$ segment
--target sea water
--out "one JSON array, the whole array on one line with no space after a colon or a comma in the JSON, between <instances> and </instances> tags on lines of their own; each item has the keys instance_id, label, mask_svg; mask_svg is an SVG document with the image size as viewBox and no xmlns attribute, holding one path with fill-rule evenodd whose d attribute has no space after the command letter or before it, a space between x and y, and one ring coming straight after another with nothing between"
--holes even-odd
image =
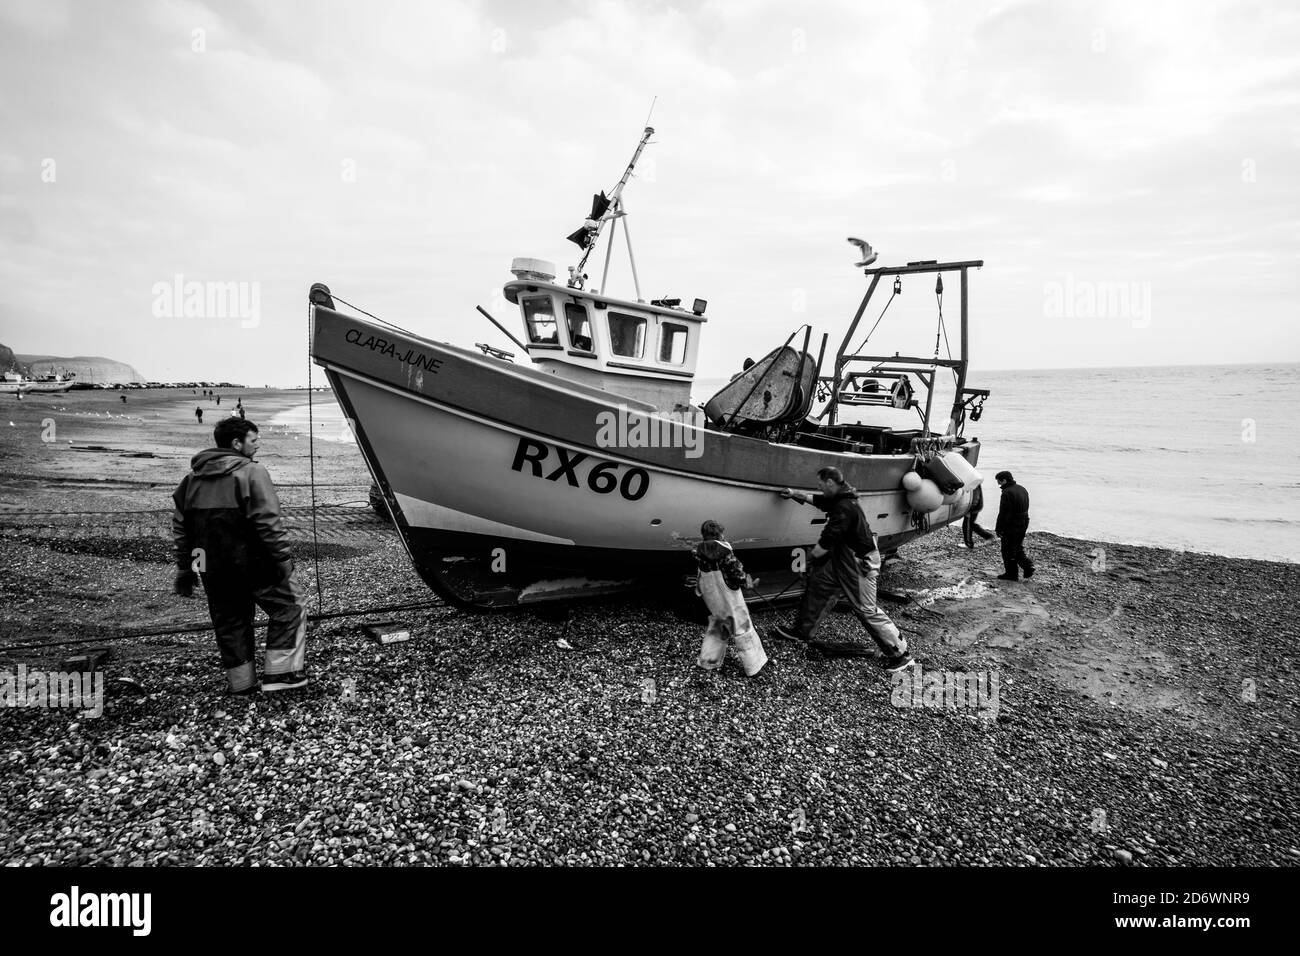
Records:
<instances>
[{"instance_id":1,"label":"sea water","mask_svg":"<svg viewBox=\"0 0 1300 956\"><path fill-rule=\"evenodd\" d=\"M331 393L313 399L313 403L294 407L276 414L270 420L268 424L306 435L309 430L309 421L313 427L315 439L343 443L357 443L351 427Z\"/></svg>"},{"instance_id":2,"label":"sea water","mask_svg":"<svg viewBox=\"0 0 1300 956\"><path fill-rule=\"evenodd\" d=\"M979 469L986 478L985 500L994 510L999 492L991 477L1000 469L1010 470L1031 495L1031 527L1076 537L1202 551L1233 556L1300 562L1300 364L1283 365L1178 367L977 373L970 385L992 389L984 417L966 429L983 443Z\"/></svg>"}]
</instances>

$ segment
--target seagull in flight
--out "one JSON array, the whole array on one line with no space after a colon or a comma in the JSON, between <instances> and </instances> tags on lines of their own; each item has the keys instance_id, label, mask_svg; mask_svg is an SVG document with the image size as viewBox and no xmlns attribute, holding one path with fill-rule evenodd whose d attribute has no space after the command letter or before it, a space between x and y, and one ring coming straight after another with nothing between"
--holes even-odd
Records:
<instances>
[{"instance_id":1,"label":"seagull in flight","mask_svg":"<svg viewBox=\"0 0 1300 956\"><path fill-rule=\"evenodd\" d=\"M861 261L855 263L855 267L866 267L870 265L877 259L878 255L866 241L848 236L847 241L857 246L862 257Z\"/></svg>"}]
</instances>

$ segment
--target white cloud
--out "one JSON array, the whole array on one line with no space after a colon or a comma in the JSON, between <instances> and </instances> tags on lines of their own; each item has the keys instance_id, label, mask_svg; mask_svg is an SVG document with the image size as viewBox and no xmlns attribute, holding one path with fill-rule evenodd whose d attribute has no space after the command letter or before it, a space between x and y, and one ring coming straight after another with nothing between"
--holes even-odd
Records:
<instances>
[{"instance_id":1,"label":"white cloud","mask_svg":"<svg viewBox=\"0 0 1300 956\"><path fill-rule=\"evenodd\" d=\"M185 377L235 377L204 365L222 357L222 332L139 320L150 284L178 272L263 282L265 322L248 357L250 381L301 377L301 312L308 282L324 280L382 314L456 342L472 338L473 304L490 300L516 254L577 261L564 236L581 222L593 192L613 186L630 155L653 96L656 136L627 195L642 281L652 294L698 295L711 301L703 375L733 368L735 342L776 340L809 317L838 337L863 290L844 236L865 235L889 262L931 257L987 259L971 303L986 364L1105 364L1118 339L1041 322L1043 277L1072 269L1101 281L1134 278L1161 288L1161 326L1126 344L1132 362L1223 357L1206 318L1234 309L1241 286L1256 294L1233 347L1262 358L1300 355L1288 308L1297 296L1296 159L1300 18L1262 4L942 4L708 2L696 5L441 3L166 3L36 7L9 2L0 7L0 84L5 147L0 157L0 278L12 292L5 334L23 351L52 351L75 336L79 351L120 355L147 373L152 361L193 365ZM58 159L58 183L40 182L41 158ZM99 303L94 322L75 322L89 296ZM791 289L804 291L809 312L793 312ZM192 50L192 30L204 29L205 51ZM615 281L631 288L621 263Z\"/></svg>"},{"instance_id":2,"label":"white cloud","mask_svg":"<svg viewBox=\"0 0 1300 956\"><path fill-rule=\"evenodd\" d=\"M70 20L69 3L65 0L6 0L0 6L0 21L7 23L13 28L31 36L44 39L56 36L66 31Z\"/></svg>"}]
</instances>

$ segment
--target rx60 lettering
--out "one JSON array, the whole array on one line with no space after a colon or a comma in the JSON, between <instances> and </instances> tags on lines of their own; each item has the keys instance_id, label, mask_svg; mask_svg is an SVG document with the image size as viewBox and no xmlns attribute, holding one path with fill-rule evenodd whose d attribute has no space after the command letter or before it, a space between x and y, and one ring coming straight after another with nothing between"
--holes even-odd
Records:
<instances>
[{"instance_id":1,"label":"rx60 lettering","mask_svg":"<svg viewBox=\"0 0 1300 956\"><path fill-rule=\"evenodd\" d=\"M584 482L579 476L579 468L590 459L593 463L586 471L585 484L588 489L598 494L610 494L617 489L623 498L629 501L637 501L647 493L651 477L644 468L630 467L620 473L618 463L591 459L587 453L569 451L561 447L552 447L540 441L520 437L511 468L522 473L527 465L534 477L557 482L563 479L572 487L581 488Z\"/></svg>"}]
</instances>

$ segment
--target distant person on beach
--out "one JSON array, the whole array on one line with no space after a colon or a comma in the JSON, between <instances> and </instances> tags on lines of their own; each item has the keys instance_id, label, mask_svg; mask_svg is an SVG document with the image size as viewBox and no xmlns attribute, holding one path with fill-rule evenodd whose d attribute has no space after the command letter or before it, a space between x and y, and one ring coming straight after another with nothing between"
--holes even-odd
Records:
<instances>
[{"instance_id":1,"label":"distant person on beach","mask_svg":"<svg viewBox=\"0 0 1300 956\"><path fill-rule=\"evenodd\" d=\"M198 423L202 425L203 415L203 411L201 407L196 407L195 411L195 415Z\"/></svg>"},{"instance_id":2,"label":"distant person on beach","mask_svg":"<svg viewBox=\"0 0 1300 956\"><path fill-rule=\"evenodd\" d=\"M127 398L124 394L120 396L121 402L125 404L127 402Z\"/></svg>"},{"instance_id":3,"label":"distant person on beach","mask_svg":"<svg viewBox=\"0 0 1300 956\"><path fill-rule=\"evenodd\" d=\"M733 646L747 676L755 676L768 661L758 634L753 625L741 590L753 584L725 537L725 528L715 520L705 520L701 527L702 542L692 551L697 567L695 592L703 598L710 615L697 664L704 669L717 669L723 664L729 646Z\"/></svg>"},{"instance_id":4,"label":"distant person on beach","mask_svg":"<svg viewBox=\"0 0 1300 956\"><path fill-rule=\"evenodd\" d=\"M965 548L974 550L975 546L972 535L977 534L984 540L993 539L995 535L979 525L977 519L983 507L983 499L982 486L977 485L972 492L972 498L970 506L963 520L962 531Z\"/></svg>"},{"instance_id":5,"label":"distant person on beach","mask_svg":"<svg viewBox=\"0 0 1300 956\"><path fill-rule=\"evenodd\" d=\"M215 398L215 403L219 406L221 402L221 398L218 394Z\"/></svg>"},{"instance_id":6,"label":"distant person on beach","mask_svg":"<svg viewBox=\"0 0 1300 956\"><path fill-rule=\"evenodd\" d=\"M1035 569L1033 563L1024 552L1023 545L1029 522L1029 497L1027 491L1014 480L1011 472L1003 470L997 473L995 479L1002 491L995 530L1000 539L1005 572L997 576L999 580L1019 581L1019 571L1023 569L1025 579L1032 578Z\"/></svg>"},{"instance_id":7,"label":"distant person on beach","mask_svg":"<svg viewBox=\"0 0 1300 956\"><path fill-rule=\"evenodd\" d=\"M857 499L857 491L846 483L839 469L825 466L817 472L820 494L810 494L785 488L778 492L782 497L813 505L827 513L828 518L817 543L810 553L812 563L795 623L790 626L777 626L774 633L785 639L806 642L829 656L872 656L871 651L861 643L835 644L814 641L814 635L822 619L841 595L847 600L853 612L883 654L883 665L890 674L909 667L914 663L899 629L877 604L877 578L881 558L875 537Z\"/></svg>"},{"instance_id":8,"label":"distant person on beach","mask_svg":"<svg viewBox=\"0 0 1300 956\"><path fill-rule=\"evenodd\" d=\"M173 532L177 564L175 591L182 596L192 596L196 575L202 579L220 655L232 695L251 695L258 690L255 668L254 605L261 607L269 618L261 691L295 690L308 684L305 672L306 614L302 591L292 580L294 567L274 483L266 469L253 460L258 450L259 433L255 423L232 417L221 420L214 430L215 447L200 452L192 458L192 470L174 491Z\"/></svg>"}]
</instances>

